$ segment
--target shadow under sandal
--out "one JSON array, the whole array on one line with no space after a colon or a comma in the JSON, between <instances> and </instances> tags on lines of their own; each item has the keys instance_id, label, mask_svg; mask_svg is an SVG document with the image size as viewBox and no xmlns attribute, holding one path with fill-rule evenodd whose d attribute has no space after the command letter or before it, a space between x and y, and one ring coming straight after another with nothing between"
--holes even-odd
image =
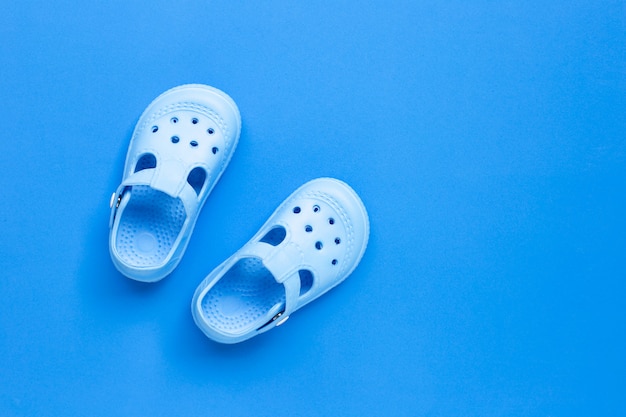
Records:
<instances>
[{"instance_id":1,"label":"shadow under sandal","mask_svg":"<svg viewBox=\"0 0 626 417\"><path fill-rule=\"evenodd\" d=\"M159 280L171 273L181 260L196 222L198 215L208 196L228 164L237 145L241 128L240 112L233 100L221 91L205 85L191 84L177 87L167 91L155 99L142 114L135 128L128 150L121 184L111 198L109 247L112 260L119 271L128 277L139 281L152 282Z\"/></svg>"},{"instance_id":2,"label":"shadow under sandal","mask_svg":"<svg viewBox=\"0 0 626 417\"><path fill-rule=\"evenodd\" d=\"M237 343L269 330L283 323L292 313L325 293L343 281L357 266L365 251L369 235L369 221L364 205L353 189L343 182L329 178L320 178L304 184L282 203L250 241L208 275L197 288L192 301L192 314L197 325L209 338L222 343Z\"/></svg>"}]
</instances>

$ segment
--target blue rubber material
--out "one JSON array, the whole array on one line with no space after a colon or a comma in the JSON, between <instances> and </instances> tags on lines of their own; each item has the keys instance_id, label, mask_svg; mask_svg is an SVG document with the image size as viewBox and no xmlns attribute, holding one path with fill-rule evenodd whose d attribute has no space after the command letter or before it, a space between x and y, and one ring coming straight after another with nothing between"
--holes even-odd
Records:
<instances>
[{"instance_id":1,"label":"blue rubber material","mask_svg":"<svg viewBox=\"0 0 626 417\"><path fill-rule=\"evenodd\" d=\"M217 329L231 333L235 333L250 328L251 324L256 322L274 306L284 304L285 296L283 285L277 283L273 276L263 265L262 261L257 258L245 258L238 261L213 288L202 301L202 309L205 316L212 324Z\"/></svg>"},{"instance_id":2,"label":"blue rubber material","mask_svg":"<svg viewBox=\"0 0 626 417\"><path fill-rule=\"evenodd\" d=\"M143 267L158 264L164 261L174 244L186 218L184 207L180 199L171 197L164 193L147 186L137 185L132 188L132 197L121 215L116 243L118 254L121 260L132 267Z\"/></svg>"}]
</instances>

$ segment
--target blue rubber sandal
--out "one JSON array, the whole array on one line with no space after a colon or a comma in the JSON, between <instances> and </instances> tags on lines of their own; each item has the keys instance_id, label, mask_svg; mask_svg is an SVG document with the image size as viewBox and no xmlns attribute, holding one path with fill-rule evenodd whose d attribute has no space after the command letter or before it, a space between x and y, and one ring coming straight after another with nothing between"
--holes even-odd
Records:
<instances>
[{"instance_id":1,"label":"blue rubber sandal","mask_svg":"<svg viewBox=\"0 0 626 417\"><path fill-rule=\"evenodd\" d=\"M284 201L249 242L209 274L197 288L192 301L192 314L197 325L209 338L222 343L237 343L269 330L283 323L292 313L325 293L343 281L357 266L365 251L369 235L369 222L366 210L358 195L346 183L330 178L321 178L306 183Z\"/></svg>"},{"instance_id":2,"label":"blue rubber sandal","mask_svg":"<svg viewBox=\"0 0 626 417\"><path fill-rule=\"evenodd\" d=\"M119 271L128 277L139 281L152 282L159 280L171 273L181 260L196 222L198 215L208 196L227 166L237 145L241 128L240 112L233 100L221 91L205 85L191 84L174 88L157 97L146 109L136 125L128 150L121 184L111 198L111 204L109 246L112 260Z\"/></svg>"}]
</instances>

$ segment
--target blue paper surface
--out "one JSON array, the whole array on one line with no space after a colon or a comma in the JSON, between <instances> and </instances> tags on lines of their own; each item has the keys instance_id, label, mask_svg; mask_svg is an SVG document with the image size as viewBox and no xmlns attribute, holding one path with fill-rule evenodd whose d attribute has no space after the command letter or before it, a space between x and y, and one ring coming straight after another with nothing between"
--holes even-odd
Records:
<instances>
[{"instance_id":1,"label":"blue paper surface","mask_svg":"<svg viewBox=\"0 0 626 417\"><path fill-rule=\"evenodd\" d=\"M322 2L154 1L91 2L25 1L4 4L0 16L0 185L3 201L0 207L0 416L90 415L317 416L519 416L626 415L626 370L626 9L623 2L353 1ZM238 150L202 212L186 255L176 271L160 283L148 285L127 280L112 267L107 246L109 198L119 183L130 134L142 110L161 92L183 83L205 83L226 91L238 103L244 124ZM346 282L297 313L283 326L242 344L224 347L207 339L193 323L189 306L194 289L211 270L248 240L286 196L306 181L321 176L338 177L355 188L368 208L371 224L370 245L360 265Z\"/></svg>"}]
</instances>

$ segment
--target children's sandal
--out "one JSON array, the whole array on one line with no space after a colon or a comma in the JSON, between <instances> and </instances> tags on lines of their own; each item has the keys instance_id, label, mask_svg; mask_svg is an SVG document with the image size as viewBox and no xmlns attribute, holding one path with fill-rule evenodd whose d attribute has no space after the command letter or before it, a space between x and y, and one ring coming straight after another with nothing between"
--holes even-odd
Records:
<instances>
[{"instance_id":1,"label":"children's sandal","mask_svg":"<svg viewBox=\"0 0 626 417\"><path fill-rule=\"evenodd\" d=\"M234 343L243 341L280 325L294 312L342 282L356 268L366 249L369 233L369 222L365 207L353 189L343 182L329 178L320 178L304 184L282 203L250 241L208 275L198 287L192 300L192 313L197 326L210 338L221 343Z\"/></svg>"},{"instance_id":2,"label":"children's sandal","mask_svg":"<svg viewBox=\"0 0 626 417\"><path fill-rule=\"evenodd\" d=\"M220 90L204 85L192 84L177 87L163 93L148 106L137 123L128 150L121 184L111 198L109 249L113 262L119 271L128 277L140 281L153 282L161 279L173 271L183 256L200 211L208 196L227 166L237 145L241 128L240 112L233 100Z\"/></svg>"}]
</instances>

